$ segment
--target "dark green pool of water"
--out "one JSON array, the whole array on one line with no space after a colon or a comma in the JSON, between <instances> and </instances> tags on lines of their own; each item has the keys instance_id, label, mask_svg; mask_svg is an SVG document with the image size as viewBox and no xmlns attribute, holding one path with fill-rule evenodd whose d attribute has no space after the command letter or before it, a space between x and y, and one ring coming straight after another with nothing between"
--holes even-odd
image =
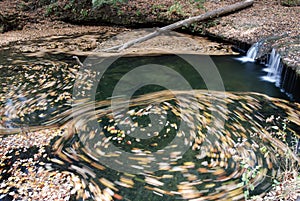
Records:
<instances>
[{"instance_id":1,"label":"dark green pool of water","mask_svg":"<svg viewBox=\"0 0 300 201\"><path fill-rule=\"evenodd\" d=\"M162 56L153 56L127 57L119 58L110 65L108 69L106 69L99 83L97 90L97 98L102 100L111 96L117 83L122 79L126 85L123 92L126 94L130 91L136 91L135 95L145 94L149 92L158 91L166 89L163 83L171 82L173 74L168 72L170 70L161 68L161 71L152 73L151 65L161 65L177 72L187 81L192 89L209 89L205 80L206 74L200 74L194 66L188 63L188 61L176 55L164 55ZM236 60L237 56L210 56L221 77L221 81L224 86L225 91L242 92L256 92L265 94L269 96L287 99L287 96L271 83L263 81L259 78L266 74L262 70L263 66L255 63L242 63ZM127 80L123 76L135 69L144 65L149 65L149 68L143 71L138 71L144 74L148 74L151 81L157 83L162 83L160 87L159 84L154 84L142 86L136 82L134 76L129 76ZM192 55L194 56L189 55L189 59L201 61L202 60L207 60L208 56ZM199 68L208 68L207 72L209 73L211 68L211 63L204 62L203 64L199 63ZM178 84L172 84L173 90L181 89L181 84L179 81ZM99 71L103 71L103 66L97 66ZM147 83L147 76L145 76L145 83ZM136 78L141 75L136 74ZM208 80L212 82L214 80Z\"/></svg>"}]
</instances>

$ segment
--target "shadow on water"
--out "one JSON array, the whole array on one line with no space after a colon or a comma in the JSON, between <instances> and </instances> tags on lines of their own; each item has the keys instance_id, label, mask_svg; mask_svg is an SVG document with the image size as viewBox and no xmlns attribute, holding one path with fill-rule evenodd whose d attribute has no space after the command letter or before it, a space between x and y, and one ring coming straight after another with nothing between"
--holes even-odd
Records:
<instances>
[{"instance_id":1,"label":"shadow on water","mask_svg":"<svg viewBox=\"0 0 300 201\"><path fill-rule=\"evenodd\" d=\"M164 55L153 57L146 56L136 57L128 57L120 58L111 65L105 72L101 79L97 90L99 93L97 97L98 100L103 100L111 96L115 86L122 77L127 73L142 65L155 64L169 67L177 72L188 81L192 89L207 89L207 86L203 79L203 76L199 74L195 68L182 58L176 55ZM272 97L288 99L288 97L272 84L258 79L266 73L262 71L263 66L255 63L242 63L236 60L237 57L231 56L210 56L217 68L218 72L219 72L226 91L239 92L256 92L265 94ZM163 89L161 86L145 86L142 91L139 86L135 86L135 81L130 77L131 80L125 80L128 85L132 86L131 90L138 90L135 95L145 94L149 92L159 91ZM172 80L172 75L162 69L161 74L153 80L159 82L159 81ZM151 75L151 67L145 73ZM175 89L180 87L181 82L174 86ZM208 57L206 56L195 55L195 57ZM210 68L210 66L205 66L204 64L203 68Z\"/></svg>"}]
</instances>

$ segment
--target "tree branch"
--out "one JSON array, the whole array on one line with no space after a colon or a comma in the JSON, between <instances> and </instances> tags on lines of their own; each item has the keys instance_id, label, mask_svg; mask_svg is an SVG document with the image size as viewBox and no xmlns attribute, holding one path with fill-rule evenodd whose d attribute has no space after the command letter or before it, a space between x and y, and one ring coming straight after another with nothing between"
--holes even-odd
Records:
<instances>
[{"instance_id":1,"label":"tree branch","mask_svg":"<svg viewBox=\"0 0 300 201\"><path fill-rule=\"evenodd\" d=\"M208 13L203 14L183 20L177 22L166 26L161 28L157 28L156 31L153 32L144 36L130 41L120 45L115 46L110 48L99 50L97 51L108 52L119 52L134 45L138 43L140 43L155 37L165 32L184 26L187 26L195 22L201 21L218 17L222 15L240 10L253 5L254 1L255 0L244 0L246 1L236 3L228 6L211 11L207 12Z\"/></svg>"}]
</instances>

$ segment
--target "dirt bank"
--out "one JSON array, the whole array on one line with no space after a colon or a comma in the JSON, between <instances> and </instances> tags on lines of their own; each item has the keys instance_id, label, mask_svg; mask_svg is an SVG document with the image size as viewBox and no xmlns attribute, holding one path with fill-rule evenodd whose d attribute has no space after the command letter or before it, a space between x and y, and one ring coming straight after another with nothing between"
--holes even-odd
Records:
<instances>
[{"instance_id":1,"label":"dirt bank","mask_svg":"<svg viewBox=\"0 0 300 201\"><path fill-rule=\"evenodd\" d=\"M28 40L39 37L46 37L54 35L70 34L74 34L86 32L98 32L103 35L103 28L95 26L85 27L60 22L62 21L83 24L95 25L112 24L130 27L150 27L161 26L192 16L198 15L208 11L241 1L241 0L186 1L178 0L151 1L151 3L145 0L117 1L114 3L101 3L94 6L91 1L69 1L65 0L51 1L50 0L38 1L33 0L29 1L14 0L14 1L2 0L0 4L2 11L0 11L0 27L2 32L14 29L20 29L21 31L7 33L0 36L0 45L10 41L23 40ZM299 68L300 64L299 52L300 6L289 7L285 6L288 2L292 5L297 5L300 1L280 1L276 0L262 1L257 0L252 7L246 9L217 19L194 24L183 29L188 32L201 35L206 34L235 44L245 50L253 43L272 36L279 36L283 34L287 36L279 41L275 41L266 48L266 54L273 46L280 52L282 52L283 61L289 66ZM123 32L124 29L116 29L112 31Z\"/></svg>"}]
</instances>

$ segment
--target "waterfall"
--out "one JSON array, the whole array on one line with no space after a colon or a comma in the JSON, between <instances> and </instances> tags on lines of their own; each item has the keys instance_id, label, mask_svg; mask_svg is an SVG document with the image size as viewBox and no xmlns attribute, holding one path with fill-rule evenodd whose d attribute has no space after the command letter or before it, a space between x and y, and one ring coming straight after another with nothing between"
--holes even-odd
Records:
<instances>
[{"instance_id":1,"label":"waterfall","mask_svg":"<svg viewBox=\"0 0 300 201\"><path fill-rule=\"evenodd\" d=\"M260 43L257 43L253 44L247 52L247 53L246 57L251 59L254 60L255 60L259 50L260 45L258 44Z\"/></svg>"},{"instance_id":2,"label":"waterfall","mask_svg":"<svg viewBox=\"0 0 300 201\"><path fill-rule=\"evenodd\" d=\"M266 68L264 69L263 70L268 73L267 75L262 77L263 80L266 81L274 83L278 87L280 87L280 82L281 78L282 68L281 58L274 48L273 48L270 55L268 60L268 64L266 64ZM254 62L256 58L263 43L263 40L260 41L252 45L247 52L247 55L244 57L236 59L243 62Z\"/></svg>"},{"instance_id":3,"label":"waterfall","mask_svg":"<svg viewBox=\"0 0 300 201\"><path fill-rule=\"evenodd\" d=\"M265 41L279 39L275 37L267 39L263 39L252 45L247 51L247 55L236 59L242 62L255 62L258 57L260 63L266 66L263 70L268 73L264 76L260 77L263 81L274 83L276 87L280 88L280 90L286 94L291 100L295 100L300 101L300 94L299 90L300 84L300 77L295 69L290 68L284 65L281 61L281 56L275 51L274 47L269 55L270 56L264 55L260 55L266 53L268 47L264 48L264 49L261 53L261 49L264 45Z\"/></svg>"},{"instance_id":4,"label":"waterfall","mask_svg":"<svg viewBox=\"0 0 300 201\"><path fill-rule=\"evenodd\" d=\"M281 62L281 58L279 54L277 53L276 53L275 49L272 49L272 51L270 55L266 70L265 68L264 70L269 73L267 75L262 77L263 80L275 83L276 86L279 87L281 78L282 66Z\"/></svg>"},{"instance_id":5,"label":"waterfall","mask_svg":"<svg viewBox=\"0 0 300 201\"><path fill-rule=\"evenodd\" d=\"M267 65L270 65L272 60L273 61L274 61L276 56L276 52L274 48L273 48L270 55L269 61Z\"/></svg>"},{"instance_id":6,"label":"waterfall","mask_svg":"<svg viewBox=\"0 0 300 201\"><path fill-rule=\"evenodd\" d=\"M270 55L268 59L268 63L264 65L267 67L262 70L266 72L268 73L268 75L273 71L271 70L273 69L269 68L275 60L276 54L276 52L274 48L273 48Z\"/></svg>"},{"instance_id":7,"label":"waterfall","mask_svg":"<svg viewBox=\"0 0 300 201\"><path fill-rule=\"evenodd\" d=\"M246 56L244 56L240 58L236 59L242 62L255 62L255 60L257 56L262 43L262 41L255 43L251 46L247 52Z\"/></svg>"}]
</instances>

